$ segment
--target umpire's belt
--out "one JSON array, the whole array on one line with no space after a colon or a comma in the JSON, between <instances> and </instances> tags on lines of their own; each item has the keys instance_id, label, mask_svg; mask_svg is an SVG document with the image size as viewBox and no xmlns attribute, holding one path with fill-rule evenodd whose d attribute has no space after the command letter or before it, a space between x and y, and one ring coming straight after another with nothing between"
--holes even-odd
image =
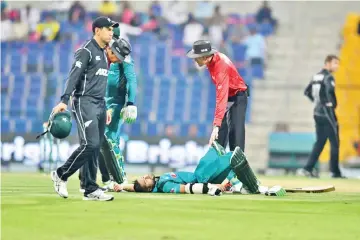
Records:
<instances>
[{"instance_id":1,"label":"umpire's belt","mask_svg":"<svg viewBox=\"0 0 360 240\"><path fill-rule=\"evenodd\" d=\"M247 91L246 89L245 91L241 91L237 92L234 96L228 97L228 102L235 102L237 97L242 96L246 96L246 97L248 96Z\"/></svg>"}]
</instances>

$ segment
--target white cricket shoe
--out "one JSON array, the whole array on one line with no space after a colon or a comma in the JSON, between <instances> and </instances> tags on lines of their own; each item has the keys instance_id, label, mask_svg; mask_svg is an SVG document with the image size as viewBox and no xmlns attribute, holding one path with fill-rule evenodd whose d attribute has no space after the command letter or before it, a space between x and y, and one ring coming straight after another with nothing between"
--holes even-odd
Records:
<instances>
[{"instance_id":1,"label":"white cricket shoe","mask_svg":"<svg viewBox=\"0 0 360 240\"><path fill-rule=\"evenodd\" d=\"M51 178L54 184L54 188L58 195L64 198L67 198L68 196L67 186L67 182L60 179L56 171L52 171L51 174Z\"/></svg>"},{"instance_id":2,"label":"white cricket shoe","mask_svg":"<svg viewBox=\"0 0 360 240\"><path fill-rule=\"evenodd\" d=\"M88 194L83 197L83 200L92 201L111 201L115 198L112 195L106 194L100 189L98 189L93 192Z\"/></svg>"}]
</instances>

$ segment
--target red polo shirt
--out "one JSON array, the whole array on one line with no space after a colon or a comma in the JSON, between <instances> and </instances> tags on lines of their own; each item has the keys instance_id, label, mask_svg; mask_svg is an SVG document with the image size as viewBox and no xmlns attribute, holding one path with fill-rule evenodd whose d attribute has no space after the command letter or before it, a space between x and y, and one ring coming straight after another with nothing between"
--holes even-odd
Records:
<instances>
[{"instance_id":1,"label":"red polo shirt","mask_svg":"<svg viewBox=\"0 0 360 240\"><path fill-rule=\"evenodd\" d=\"M239 92L247 91L247 87L243 79L238 72L236 68L229 58L225 54L219 53L215 53L211 61L207 66L208 69L212 78L213 83L216 85L216 104L214 120L213 124L220 127L226 110L228 98L234 96Z\"/></svg>"}]
</instances>

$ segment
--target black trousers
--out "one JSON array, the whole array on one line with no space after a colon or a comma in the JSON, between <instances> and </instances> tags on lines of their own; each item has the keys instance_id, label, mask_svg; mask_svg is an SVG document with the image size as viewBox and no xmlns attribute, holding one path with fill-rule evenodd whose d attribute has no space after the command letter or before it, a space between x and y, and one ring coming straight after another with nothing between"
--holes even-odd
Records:
<instances>
[{"instance_id":1,"label":"black trousers","mask_svg":"<svg viewBox=\"0 0 360 240\"><path fill-rule=\"evenodd\" d=\"M330 142L331 151L330 154L330 170L334 176L340 176L341 174L339 167L339 131L337 119L333 110L328 108L326 108L325 116L314 116L315 121L316 133L316 141L314 145L306 166L304 168L309 171L312 171L318 161L320 155L323 149L328 138Z\"/></svg>"},{"instance_id":2,"label":"black trousers","mask_svg":"<svg viewBox=\"0 0 360 240\"><path fill-rule=\"evenodd\" d=\"M104 161L104 157L100 152L98 160L98 164L102 179L102 182L106 182L112 179L106 167L106 165ZM81 167L79 173L80 187L81 189L85 189L85 180L84 175L85 177L84 169L85 168Z\"/></svg>"},{"instance_id":3,"label":"black trousers","mask_svg":"<svg viewBox=\"0 0 360 240\"><path fill-rule=\"evenodd\" d=\"M225 147L229 144L230 151L233 151L238 145L245 152L245 121L248 95L247 92L239 92L237 95L229 98L226 112L221 126L219 130L219 134L218 139L219 144Z\"/></svg>"},{"instance_id":4,"label":"black trousers","mask_svg":"<svg viewBox=\"0 0 360 240\"><path fill-rule=\"evenodd\" d=\"M80 145L63 165L57 169L57 173L60 178L65 181L79 169L83 167L82 173L83 171L85 194L91 193L100 187L96 184L97 164L97 160L99 155L101 143L103 141L106 121L106 109L104 100L99 100L89 97L82 96L73 100L72 105L73 116L77 123L79 139L80 139Z\"/></svg>"}]
</instances>

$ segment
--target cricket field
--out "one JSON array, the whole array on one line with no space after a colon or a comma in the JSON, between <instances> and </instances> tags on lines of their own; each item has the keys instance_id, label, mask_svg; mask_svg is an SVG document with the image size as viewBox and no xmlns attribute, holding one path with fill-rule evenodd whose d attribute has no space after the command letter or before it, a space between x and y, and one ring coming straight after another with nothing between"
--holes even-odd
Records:
<instances>
[{"instance_id":1,"label":"cricket field","mask_svg":"<svg viewBox=\"0 0 360 240\"><path fill-rule=\"evenodd\" d=\"M115 193L115 200L111 202L93 202L83 201L79 189L79 182L76 175L69 180L69 199L61 199L53 190L53 184L48 175L38 174L26 174L2 173L1 180L1 240L8 240L96 240L186 240L218 239L230 240L234 239L253 240L275 240L342 239L351 240L360 239L360 180L307 179L294 177L259 177L264 185L280 185L286 187L296 187L334 185L336 188L335 192L317 194L301 193L289 193L283 197L269 197L262 195L237 195L227 194L220 197L211 197L207 195L178 195L139 193Z\"/></svg>"}]
</instances>

